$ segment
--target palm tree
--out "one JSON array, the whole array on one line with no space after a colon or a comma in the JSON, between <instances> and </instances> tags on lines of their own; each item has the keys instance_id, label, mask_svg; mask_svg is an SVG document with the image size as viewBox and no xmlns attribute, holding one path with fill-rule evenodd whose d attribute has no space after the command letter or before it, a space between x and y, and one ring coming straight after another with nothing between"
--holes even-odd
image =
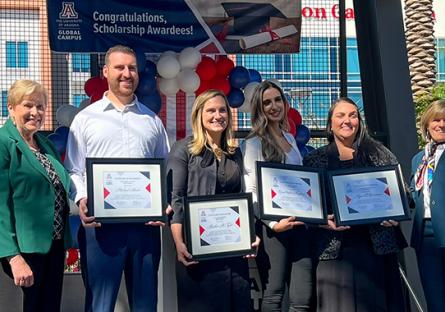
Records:
<instances>
[{"instance_id":1,"label":"palm tree","mask_svg":"<svg viewBox=\"0 0 445 312\"><path fill-rule=\"evenodd\" d=\"M433 4L433 0L405 0L405 30L411 79L412 90L414 99L430 93L436 81L436 55L435 57L436 46L434 34Z\"/></svg>"}]
</instances>

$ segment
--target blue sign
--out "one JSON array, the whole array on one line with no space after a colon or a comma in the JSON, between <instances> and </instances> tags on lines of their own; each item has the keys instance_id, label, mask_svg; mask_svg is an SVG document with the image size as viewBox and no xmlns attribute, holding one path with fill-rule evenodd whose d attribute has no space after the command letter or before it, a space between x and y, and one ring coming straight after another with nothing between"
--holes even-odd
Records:
<instances>
[{"instance_id":1,"label":"blue sign","mask_svg":"<svg viewBox=\"0 0 445 312\"><path fill-rule=\"evenodd\" d=\"M147 53L160 53L167 50L179 51L188 46L198 46L210 38L189 8L183 0L134 0L130 1L126 0L89 1L81 0L70 1L54 0L48 0L48 21L51 50L61 52L105 52L112 46L116 44L124 44L142 50Z\"/></svg>"},{"instance_id":2,"label":"blue sign","mask_svg":"<svg viewBox=\"0 0 445 312\"><path fill-rule=\"evenodd\" d=\"M57 0L47 0L50 49L59 52L105 52L113 45L122 44L147 53L161 53L168 50L179 52L186 47L194 47L205 53L223 54L228 53L269 53L298 52L301 26L301 0L286 1L254 0L241 2L230 0L221 1L181 0L75 0L71 1Z\"/></svg>"}]
</instances>

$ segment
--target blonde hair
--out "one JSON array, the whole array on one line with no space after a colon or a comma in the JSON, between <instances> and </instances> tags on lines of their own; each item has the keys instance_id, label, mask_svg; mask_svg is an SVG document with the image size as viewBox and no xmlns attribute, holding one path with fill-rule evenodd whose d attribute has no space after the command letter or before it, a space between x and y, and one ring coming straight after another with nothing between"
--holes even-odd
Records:
<instances>
[{"instance_id":1,"label":"blonde hair","mask_svg":"<svg viewBox=\"0 0 445 312\"><path fill-rule=\"evenodd\" d=\"M233 139L232 120L232 114L226 96L220 90L209 90L199 95L195 100L191 116L191 123L193 134L193 138L188 147L190 153L195 156L200 154L206 148L208 148L208 138L202 122L202 116L205 104L211 99L219 96L223 98L226 105L228 115L227 126L222 135L221 142L221 148L224 153L234 154L236 146Z\"/></svg>"},{"instance_id":2,"label":"blonde hair","mask_svg":"<svg viewBox=\"0 0 445 312\"><path fill-rule=\"evenodd\" d=\"M430 142L431 138L428 129L429 123L434 119L438 117L445 117L445 100L440 99L442 100L437 100L429 104L428 106L422 115L420 121L420 128L423 139Z\"/></svg>"},{"instance_id":3,"label":"blonde hair","mask_svg":"<svg viewBox=\"0 0 445 312\"><path fill-rule=\"evenodd\" d=\"M39 83L35 81L22 79L23 80L18 80L13 83L10 88L8 92L8 96L7 100L9 104L13 107L22 102L25 96L29 96L35 94L43 94L45 99L45 104L46 106L48 97L46 89Z\"/></svg>"},{"instance_id":4,"label":"blonde hair","mask_svg":"<svg viewBox=\"0 0 445 312\"><path fill-rule=\"evenodd\" d=\"M253 94L251 102L251 120L252 126L251 131L247 137L248 139L255 136L260 137L262 149L262 155L266 161L275 162L282 162L285 158L285 152L276 142L268 128L269 122L266 113L264 112L263 95L265 91L271 88L278 90L285 106L284 111L283 118L279 123L279 128L282 130L287 132L289 130L288 117L288 107L289 105L282 89L274 83L266 80L260 83L256 88Z\"/></svg>"}]
</instances>

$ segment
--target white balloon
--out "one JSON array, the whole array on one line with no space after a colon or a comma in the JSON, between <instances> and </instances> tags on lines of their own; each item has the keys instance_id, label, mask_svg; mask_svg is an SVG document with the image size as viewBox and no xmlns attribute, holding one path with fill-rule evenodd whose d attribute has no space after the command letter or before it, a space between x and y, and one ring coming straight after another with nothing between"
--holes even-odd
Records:
<instances>
[{"instance_id":1,"label":"white balloon","mask_svg":"<svg viewBox=\"0 0 445 312\"><path fill-rule=\"evenodd\" d=\"M176 58L177 57L177 53L171 50L167 50L169 51L164 51L160 56L160 58L170 56L168 57L172 57Z\"/></svg>"},{"instance_id":2,"label":"white balloon","mask_svg":"<svg viewBox=\"0 0 445 312\"><path fill-rule=\"evenodd\" d=\"M279 87L282 88L282 84L281 83L278 79L272 78L268 79L267 80L273 83Z\"/></svg>"},{"instance_id":3,"label":"white balloon","mask_svg":"<svg viewBox=\"0 0 445 312\"><path fill-rule=\"evenodd\" d=\"M179 90L179 87L177 79L175 78L170 79L160 78L159 83L159 88L160 92L167 96L171 96L176 95L176 94Z\"/></svg>"},{"instance_id":4,"label":"white balloon","mask_svg":"<svg viewBox=\"0 0 445 312\"><path fill-rule=\"evenodd\" d=\"M181 51L178 58L182 69L189 68L194 70L201 60L201 53L196 49L192 47L187 47Z\"/></svg>"},{"instance_id":5,"label":"white balloon","mask_svg":"<svg viewBox=\"0 0 445 312\"><path fill-rule=\"evenodd\" d=\"M251 104L252 98L256 88L259 84L259 82L249 82L244 89L244 95L245 99L243 103L238 109L241 111L245 113L247 113L251 112Z\"/></svg>"},{"instance_id":6,"label":"white balloon","mask_svg":"<svg viewBox=\"0 0 445 312\"><path fill-rule=\"evenodd\" d=\"M165 56L160 58L157 63L157 70L160 76L164 78L169 79L176 77L180 70L180 65L176 57L169 56Z\"/></svg>"},{"instance_id":7,"label":"white balloon","mask_svg":"<svg viewBox=\"0 0 445 312\"><path fill-rule=\"evenodd\" d=\"M71 123L75 116L79 111L80 110L76 107L71 105L62 105L57 109L56 114L56 120L63 126L70 127Z\"/></svg>"},{"instance_id":8,"label":"white balloon","mask_svg":"<svg viewBox=\"0 0 445 312\"><path fill-rule=\"evenodd\" d=\"M85 108L89 105L91 104L90 98L86 98L80 102L79 106L79 110L83 110Z\"/></svg>"},{"instance_id":9,"label":"white balloon","mask_svg":"<svg viewBox=\"0 0 445 312\"><path fill-rule=\"evenodd\" d=\"M192 93L196 91L199 88L200 84L200 79L198 75L194 70L190 69L184 69L177 75L177 79L179 86L180 89L187 93Z\"/></svg>"}]
</instances>

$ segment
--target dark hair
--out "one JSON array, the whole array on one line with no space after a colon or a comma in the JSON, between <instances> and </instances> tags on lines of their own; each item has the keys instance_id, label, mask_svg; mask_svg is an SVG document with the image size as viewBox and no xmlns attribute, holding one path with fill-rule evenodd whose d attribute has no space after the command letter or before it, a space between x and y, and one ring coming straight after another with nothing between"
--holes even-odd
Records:
<instances>
[{"instance_id":1,"label":"dark hair","mask_svg":"<svg viewBox=\"0 0 445 312\"><path fill-rule=\"evenodd\" d=\"M263 95L266 90L272 88L278 90L285 105L283 118L279 124L279 128L287 132L289 128L287 114L288 103L283 91L277 84L267 80L260 83L255 89L251 101L251 118L252 128L247 138L256 136L260 138L262 145L262 155L266 161L279 162L284 161L285 153L280 147L273 138L270 131L268 131L268 120L266 115L264 112Z\"/></svg>"},{"instance_id":2,"label":"dark hair","mask_svg":"<svg viewBox=\"0 0 445 312\"><path fill-rule=\"evenodd\" d=\"M345 102L354 106L357 108L357 114L359 121L359 126L358 130L354 139L354 143L358 146L360 146L362 142L370 137L367 128L363 119L360 113L359 107L357 105L353 100L347 97L341 97L333 102L329 110L327 119L326 128L327 138L330 143L334 141L334 135L332 131L332 119L333 113L335 109L340 103Z\"/></svg>"},{"instance_id":3,"label":"dark hair","mask_svg":"<svg viewBox=\"0 0 445 312\"><path fill-rule=\"evenodd\" d=\"M105 65L109 65L109 59L111 54L114 53L119 52L132 55L136 58L136 54L134 50L131 48L127 46L123 45L116 45L114 46L109 48L106 53L105 56Z\"/></svg>"}]
</instances>

